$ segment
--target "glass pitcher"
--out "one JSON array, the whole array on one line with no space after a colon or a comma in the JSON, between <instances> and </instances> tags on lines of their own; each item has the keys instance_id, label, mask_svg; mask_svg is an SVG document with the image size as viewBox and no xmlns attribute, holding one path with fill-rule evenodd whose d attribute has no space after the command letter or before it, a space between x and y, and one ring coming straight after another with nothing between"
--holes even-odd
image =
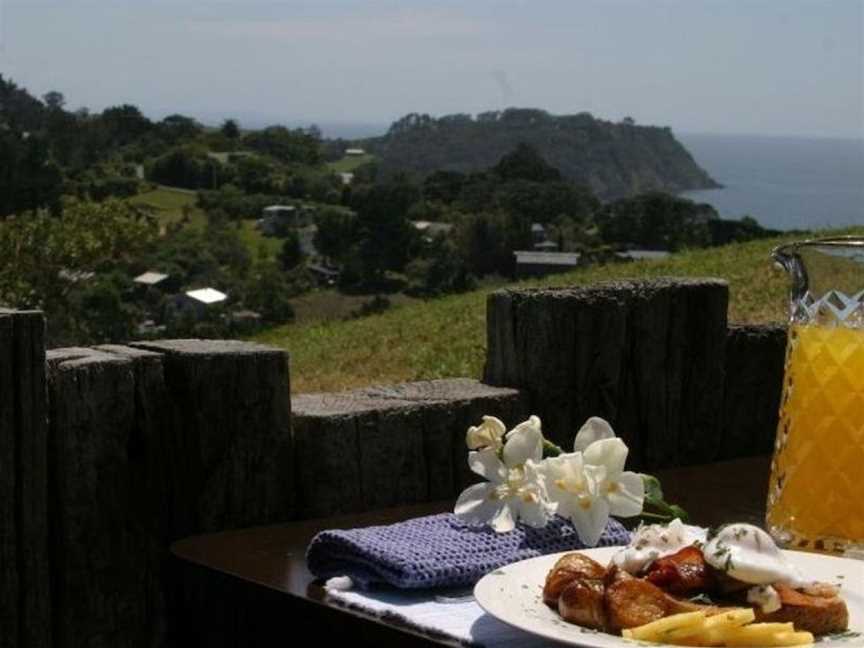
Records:
<instances>
[{"instance_id":1,"label":"glass pitcher","mask_svg":"<svg viewBox=\"0 0 864 648\"><path fill-rule=\"evenodd\" d=\"M793 243L776 248L771 255L790 275L792 283L789 327L782 398L767 500L766 527L778 543L789 548L861 556L864 545L864 237L838 237Z\"/></svg>"}]
</instances>

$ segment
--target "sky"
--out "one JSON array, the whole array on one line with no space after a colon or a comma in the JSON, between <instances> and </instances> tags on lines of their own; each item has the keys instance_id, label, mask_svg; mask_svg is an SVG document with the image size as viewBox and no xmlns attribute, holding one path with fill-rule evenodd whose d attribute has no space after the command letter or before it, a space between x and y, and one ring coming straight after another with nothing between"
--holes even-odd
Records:
<instances>
[{"instance_id":1,"label":"sky","mask_svg":"<svg viewBox=\"0 0 864 648\"><path fill-rule=\"evenodd\" d=\"M86 106L93 110L132 102L154 119L177 111L215 124L231 116L252 127L277 122L331 124L336 123L386 124L412 111L432 114L473 113L513 106L542 108L559 115L587 111L608 120L631 116L639 123L667 126L678 132L847 137L864 138L864 0L662 0L402 1L119 0L0 0L0 73L39 95L54 89L64 93L68 108Z\"/></svg>"}]
</instances>

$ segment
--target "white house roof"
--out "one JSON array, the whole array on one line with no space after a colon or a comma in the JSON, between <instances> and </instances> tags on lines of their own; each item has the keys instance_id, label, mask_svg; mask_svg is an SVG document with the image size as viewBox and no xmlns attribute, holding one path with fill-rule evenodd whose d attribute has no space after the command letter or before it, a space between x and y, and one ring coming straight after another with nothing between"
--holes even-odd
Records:
<instances>
[{"instance_id":1,"label":"white house roof","mask_svg":"<svg viewBox=\"0 0 864 648\"><path fill-rule=\"evenodd\" d=\"M191 298L205 304L211 304L223 301L228 298L226 294L212 288L205 288L201 289L188 291L184 294Z\"/></svg>"},{"instance_id":2,"label":"white house roof","mask_svg":"<svg viewBox=\"0 0 864 648\"><path fill-rule=\"evenodd\" d=\"M64 268L57 273L59 277L67 281L75 283L89 280L95 276L95 272L81 270L81 271Z\"/></svg>"},{"instance_id":3,"label":"white house roof","mask_svg":"<svg viewBox=\"0 0 864 648\"><path fill-rule=\"evenodd\" d=\"M292 211L296 209L294 206L286 205L272 205L264 208L263 211L265 212Z\"/></svg>"},{"instance_id":4,"label":"white house roof","mask_svg":"<svg viewBox=\"0 0 864 648\"><path fill-rule=\"evenodd\" d=\"M148 285L155 285L166 279L169 275L152 271L148 271L134 278L133 281L136 283Z\"/></svg>"},{"instance_id":5,"label":"white house roof","mask_svg":"<svg viewBox=\"0 0 864 648\"><path fill-rule=\"evenodd\" d=\"M349 148L345 150L345 154L348 155L363 155L365 154L365 150L361 148Z\"/></svg>"},{"instance_id":6,"label":"white house roof","mask_svg":"<svg viewBox=\"0 0 864 648\"><path fill-rule=\"evenodd\" d=\"M581 254L573 252L551 252L535 251L515 251L517 264L533 264L573 266L578 265Z\"/></svg>"},{"instance_id":7,"label":"white house roof","mask_svg":"<svg viewBox=\"0 0 864 648\"><path fill-rule=\"evenodd\" d=\"M418 220L419 221L411 221L411 223L415 229L421 232L429 231L431 233L446 233L452 230L453 224L442 222Z\"/></svg>"},{"instance_id":8,"label":"white house roof","mask_svg":"<svg viewBox=\"0 0 864 648\"><path fill-rule=\"evenodd\" d=\"M616 253L617 256L621 258L627 258L635 260L643 260L647 259L654 260L663 259L669 257L670 252L661 250L627 250L625 251Z\"/></svg>"}]
</instances>

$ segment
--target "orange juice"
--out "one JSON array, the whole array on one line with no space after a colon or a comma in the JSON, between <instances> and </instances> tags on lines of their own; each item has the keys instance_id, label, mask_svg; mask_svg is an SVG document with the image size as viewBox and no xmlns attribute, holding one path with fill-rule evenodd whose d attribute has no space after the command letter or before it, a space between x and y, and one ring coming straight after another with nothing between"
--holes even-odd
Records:
<instances>
[{"instance_id":1,"label":"orange juice","mask_svg":"<svg viewBox=\"0 0 864 648\"><path fill-rule=\"evenodd\" d=\"M793 325L790 330L783 393L769 489L767 523L772 534L779 542L794 548L841 553L849 549L864 547L864 330L840 327L831 328L812 325Z\"/></svg>"}]
</instances>

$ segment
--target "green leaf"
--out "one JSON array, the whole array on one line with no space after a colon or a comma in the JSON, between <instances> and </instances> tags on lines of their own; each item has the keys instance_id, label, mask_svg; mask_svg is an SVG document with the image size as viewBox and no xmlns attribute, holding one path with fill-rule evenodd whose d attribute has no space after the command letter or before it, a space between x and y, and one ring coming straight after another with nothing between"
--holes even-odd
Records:
<instances>
[{"instance_id":1,"label":"green leaf","mask_svg":"<svg viewBox=\"0 0 864 648\"><path fill-rule=\"evenodd\" d=\"M646 474L642 474L642 477L645 488L645 497L647 501L656 502L663 502L663 494L661 485L659 480L654 476Z\"/></svg>"}]
</instances>

